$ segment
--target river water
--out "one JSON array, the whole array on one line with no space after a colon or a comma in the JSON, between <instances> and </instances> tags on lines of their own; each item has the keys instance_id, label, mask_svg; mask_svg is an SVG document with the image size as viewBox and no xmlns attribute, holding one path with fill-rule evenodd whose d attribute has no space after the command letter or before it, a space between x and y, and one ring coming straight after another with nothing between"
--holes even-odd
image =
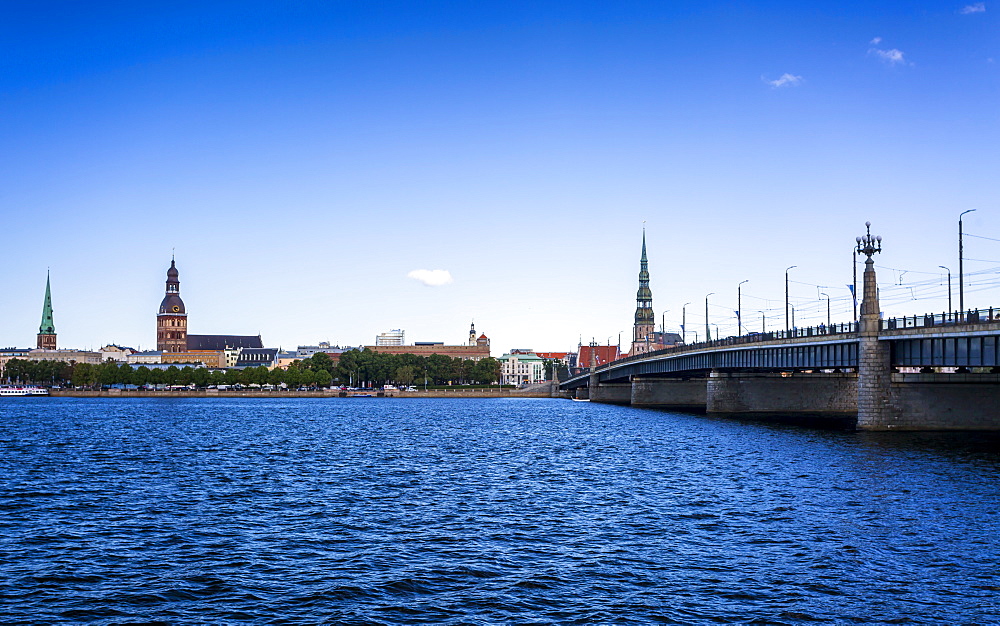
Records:
<instances>
[{"instance_id":1,"label":"river water","mask_svg":"<svg viewBox=\"0 0 1000 626\"><path fill-rule=\"evenodd\" d=\"M143 399L3 398L0 409L0 613L4 622L60 623L73 622L437 624L661 623L977 623L1000 622L1000 486L1000 437L980 434L868 434L814 429L558 400L246 399Z\"/></svg>"}]
</instances>

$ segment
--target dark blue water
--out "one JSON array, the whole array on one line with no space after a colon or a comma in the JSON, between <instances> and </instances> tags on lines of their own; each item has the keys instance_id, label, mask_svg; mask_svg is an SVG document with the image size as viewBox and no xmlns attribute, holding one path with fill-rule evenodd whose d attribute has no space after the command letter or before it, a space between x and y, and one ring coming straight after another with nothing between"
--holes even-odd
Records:
<instances>
[{"instance_id":1,"label":"dark blue water","mask_svg":"<svg viewBox=\"0 0 1000 626\"><path fill-rule=\"evenodd\" d=\"M808 622L983 623L1000 621L998 438L984 435L831 432L557 400L392 400L388 399L172 400L4 399L0 405L0 620L4 622L337 623L795 623Z\"/></svg>"}]
</instances>

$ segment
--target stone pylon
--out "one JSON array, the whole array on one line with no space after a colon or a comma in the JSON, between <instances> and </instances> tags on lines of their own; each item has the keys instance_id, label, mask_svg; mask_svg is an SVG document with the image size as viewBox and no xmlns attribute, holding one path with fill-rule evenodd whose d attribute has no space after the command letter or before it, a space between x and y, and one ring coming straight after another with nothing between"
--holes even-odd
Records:
<instances>
[{"instance_id":1,"label":"stone pylon","mask_svg":"<svg viewBox=\"0 0 1000 626\"><path fill-rule=\"evenodd\" d=\"M863 296L859 321L859 341L857 387L857 428L861 430L889 430L894 426L890 399L892 370L888 342L880 342L878 337L881 329L880 311L873 254L881 251L881 237L871 237L870 232L870 222L865 222L869 232L864 236L857 238L858 252L866 255L865 268L863 278Z\"/></svg>"}]
</instances>

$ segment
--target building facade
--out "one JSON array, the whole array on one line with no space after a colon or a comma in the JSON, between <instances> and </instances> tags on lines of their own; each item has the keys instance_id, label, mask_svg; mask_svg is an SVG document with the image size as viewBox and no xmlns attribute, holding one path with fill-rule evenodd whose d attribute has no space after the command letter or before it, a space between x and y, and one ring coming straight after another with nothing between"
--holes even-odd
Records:
<instances>
[{"instance_id":1,"label":"building facade","mask_svg":"<svg viewBox=\"0 0 1000 626\"><path fill-rule=\"evenodd\" d=\"M60 361L68 363L78 363L99 364L103 362L102 354L99 352L65 349L47 350L36 349L29 352L26 358L33 361Z\"/></svg>"},{"instance_id":2,"label":"building facade","mask_svg":"<svg viewBox=\"0 0 1000 626\"><path fill-rule=\"evenodd\" d=\"M376 337L376 346L401 346L405 345L405 332L401 329L396 329L381 333Z\"/></svg>"},{"instance_id":3,"label":"building facade","mask_svg":"<svg viewBox=\"0 0 1000 626\"><path fill-rule=\"evenodd\" d=\"M546 380L545 371L545 360L538 355L530 352L518 352L507 353L497 359L501 362L501 375L502 383L508 385L517 385L538 383Z\"/></svg>"}]
</instances>

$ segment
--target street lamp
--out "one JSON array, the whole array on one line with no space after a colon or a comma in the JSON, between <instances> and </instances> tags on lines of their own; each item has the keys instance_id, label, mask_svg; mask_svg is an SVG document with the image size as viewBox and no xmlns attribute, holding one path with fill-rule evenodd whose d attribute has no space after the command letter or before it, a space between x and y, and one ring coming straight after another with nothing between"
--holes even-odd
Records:
<instances>
[{"instance_id":1,"label":"street lamp","mask_svg":"<svg viewBox=\"0 0 1000 626\"><path fill-rule=\"evenodd\" d=\"M692 303L688 302L683 305L682 310L682 343L686 343L686 306Z\"/></svg>"},{"instance_id":2,"label":"street lamp","mask_svg":"<svg viewBox=\"0 0 1000 626\"><path fill-rule=\"evenodd\" d=\"M789 329L789 276L788 274L790 270L795 268L798 266L791 266L786 268L785 275L785 288L786 324L786 333Z\"/></svg>"},{"instance_id":3,"label":"street lamp","mask_svg":"<svg viewBox=\"0 0 1000 626\"><path fill-rule=\"evenodd\" d=\"M953 311L952 310L952 298L951 277L951 273L950 269L944 266L937 266L940 268L945 269L948 273L948 311L950 315Z\"/></svg>"},{"instance_id":4,"label":"street lamp","mask_svg":"<svg viewBox=\"0 0 1000 626\"><path fill-rule=\"evenodd\" d=\"M830 302L830 296L825 293L820 293L819 296L825 296L827 299L827 327L831 325Z\"/></svg>"},{"instance_id":5,"label":"street lamp","mask_svg":"<svg viewBox=\"0 0 1000 626\"><path fill-rule=\"evenodd\" d=\"M705 300L705 327L706 341L711 341L711 336L709 324L708 309L708 297L715 294L713 292L706 295Z\"/></svg>"},{"instance_id":6,"label":"street lamp","mask_svg":"<svg viewBox=\"0 0 1000 626\"><path fill-rule=\"evenodd\" d=\"M976 211L976 209L972 209L961 212L959 218L959 290L960 310L964 317L964 285L963 262L963 225L962 216L968 213Z\"/></svg>"},{"instance_id":7,"label":"street lamp","mask_svg":"<svg viewBox=\"0 0 1000 626\"><path fill-rule=\"evenodd\" d=\"M741 317L742 313L741 302L741 285L750 281L748 279L743 281L738 284L738 305L736 313L738 325L738 336L742 336L742 328Z\"/></svg>"}]
</instances>

